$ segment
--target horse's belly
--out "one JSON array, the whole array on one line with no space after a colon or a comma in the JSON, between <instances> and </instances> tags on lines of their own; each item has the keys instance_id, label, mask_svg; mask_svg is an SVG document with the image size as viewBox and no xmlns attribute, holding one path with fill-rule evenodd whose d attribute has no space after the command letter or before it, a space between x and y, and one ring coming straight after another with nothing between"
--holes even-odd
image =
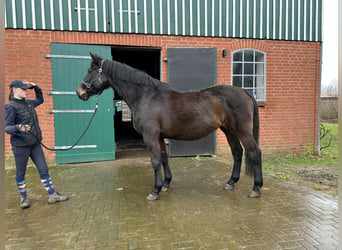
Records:
<instances>
[{"instance_id":1,"label":"horse's belly","mask_svg":"<svg viewBox=\"0 0 342 250\"><path fill-rule=\"evenodd\" d=\"M171 139L188 140L193 140L203 138L220 127L224 119L222 104L221 105L220 99L215 98L211 98L208 95L200 96L200 93L192 93L177 99L176 97L171 101L168 109L161 110L161 118L160 120L162 124L161 129L162 134Z\"/></svg>"},{"instance_id":2,"label":"horse's belly","mask_svg":"<svg viewBox=\"0 0 342 250\"><path fill-rule=\"evenodd\" d=\"M166 130L164 130L162 134L166 137L170 139L187 140L194 140L199 139L205 137L215 130L219 127L217 124L206 124L200 123L195 123L187 124L181 123L175 124L171 127Z\"/></svg>"},{"instance_id":3,"label":"horse's belly","mask_svg":"<svg viewBox=\"0 0 342 250\"><path fill-rule=\"evenodd\" d=\"M190 131L187 132L189 133L185 133L176 137L177 138L172 138L170 139L185 140L195 140L203 138L207 136L212 132L214 131L214 130L209 132L203 133L194 133Z\"/></svg>"}]
</instances>

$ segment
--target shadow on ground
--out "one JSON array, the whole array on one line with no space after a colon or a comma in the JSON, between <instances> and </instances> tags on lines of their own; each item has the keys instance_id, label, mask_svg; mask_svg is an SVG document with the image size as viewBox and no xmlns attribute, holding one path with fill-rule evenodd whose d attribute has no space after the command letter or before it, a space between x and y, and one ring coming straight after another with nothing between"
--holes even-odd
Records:
<instances>
[{"instance_id":1,"label":"shadow on ground","mask_svg":"<svg viewBox=\"0 0 342 250\"><path fill-rule=\"evenodd\" d=\"M247 195L252 187L252 179L243 175L234 191L225 191L221 189L231 173L231 161L224 158L170 158L170 165L174 176L170 192L161 193L161 200L149 203L145 198L151 190L154 181L152 168L147 158L83 164L61 165L50 169L54 184L58 192L70 194L70 201L48 205L45 190L41 187L37 171L33 166L27 172L28 191L31 198L31 208L23 210L19 208L19 199L14 182L14 170L7 170L6 175L6 193L5 230L6 249L226 249L337 249L337 200L331 197L306 188L285 184L266 176L261 199L248 199Z\"/></svg>"}]
</instances>

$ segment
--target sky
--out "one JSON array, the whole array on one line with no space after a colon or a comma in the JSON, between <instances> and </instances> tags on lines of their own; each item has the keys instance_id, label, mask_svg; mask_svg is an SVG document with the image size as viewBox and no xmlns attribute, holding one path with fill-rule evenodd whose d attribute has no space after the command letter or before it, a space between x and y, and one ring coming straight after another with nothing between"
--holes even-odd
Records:
<instances>
[{"instance_id":1,"label":"sky","mask_svg":"<svg viewBox=\"0 0 342 250\"><path fill-rule=\"evenodd\" d=\"M338 7L337 9L338 4L338 0L323 0L323 46L322 69L322 86L326 85L330 85L332 81L336 80L336 84L337 86L338 72Z\"/></svg>"}]
</instances>

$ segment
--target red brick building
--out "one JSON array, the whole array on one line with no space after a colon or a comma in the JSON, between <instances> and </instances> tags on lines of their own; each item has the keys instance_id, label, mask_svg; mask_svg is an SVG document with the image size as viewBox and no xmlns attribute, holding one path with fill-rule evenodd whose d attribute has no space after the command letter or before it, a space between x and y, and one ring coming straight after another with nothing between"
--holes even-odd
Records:
<instances>
[{"instance_id":1,"label":"red brick building","mask_svg":"<svg viewBox=\"0 0 342 250\"><path fill-rule=\"evenodd\" d=\"M98 1L89 1L90 6L76 6L74 12L69 11L67 6L54 5L49 7L50 15L46 6L35 6L35 13L32 6L12 6L11 1L6 1L5 57L7 86L13 79L26 79L38 83L44 91L45 103L37 108L45 144L51 146L56 145L56 118L51 110L55 110L54 95L50 93L54 88L54 77L52 44L96 45L110 47L112 51L133 56L135 52L153 50L157 55L159 79L168 83L168 48L216 48L216 84L241 84L238 79L243 79L242 87L250 88L257 97L261 122L260 145L264 154L277 152L303 154L316 152L319 145L319 112L321 49L321 18L322 2L318 0L304 1L261 1L257 3L250 1L206 1L206 5L200 1L181 2L176 0L168 2L152 1L152 6L143 5L143 1L136 3L122 0L122 8L95 5ZM260 66L255 56L253 73L247 74L247 53L244 57L246 61L235 61L233 54L242 51L253 52L263 56ZM216 131L215 152L220 155L231 153L222 131ZM12 157L8 134L6 135L5 154L7 159ZM47 159L52 162L56 162L56 152L46 151ZM245 71L241 73L234 63L243 65ZM109 15L110 9L120 10ZM254 83L250 86L247 79ZM85 51L84 56L88 55L89 51ZM83 71L85 76L88 66ZM44 17L42 9L46 9ZM8 94L8 86L4 89ZM79 86L80 80L74 85ZM121 131L115 131L116 136Z\"/></svg>"}]
</instances>

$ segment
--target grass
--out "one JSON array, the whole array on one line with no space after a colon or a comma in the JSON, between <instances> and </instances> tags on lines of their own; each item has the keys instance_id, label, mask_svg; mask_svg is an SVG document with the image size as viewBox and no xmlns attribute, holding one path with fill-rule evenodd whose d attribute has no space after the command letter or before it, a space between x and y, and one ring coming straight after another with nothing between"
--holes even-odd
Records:
<instances>
[{"instance_id":1,"label":"grass","mask_svg":"<svg viewBox=\"0 0 342 250\"><path fill-rule=\"evenodd\" d=\"M330 140L330 136L326 136L321 139L321 156L309 155L295 155L291 154L287 155L268 155L263 157L263 170L269 175L285 181L293 181L303 183L308 185L315 190L321 190L333 195L337 195L337 180L338 148L338 124L330 123L324 123L323 125L331 136L331 143Z\"/></svg>"},{"instance_id":2,"label":"grass","mask_svg":"<svg viewBox=\"0 0 342 250\"><path fill-rule=\"evenodd\" d=\"M338 124L328 123L324 123L323 125L326 129L327 132L328 130L331 136L331 141L330 146L328 146L330 138L329 136L325 136L325 137L321 139L321 143L322 153L323 158L336 160L336 164L337 164L338 146ZM327 146L329 147L324 148L326 146Z\"/></svg>"},{"instance_id":3,"label":"grass","mask_svg":"<svg viewBox=\"0 0 342 250\"><path fill-rule=\"evenodd\" d=\"M262 161L267 165L263 166L266 168L273 169L280 163L283 166L289 167L295 165L337 165L338 159L337 157L338 153L338 124L324 123L323 126L330 132L331 136L331 141L330 146L322 149L320 156L308 155L292 155L294 154L286 155L280 155L268 156ZM329 144L330 136L326 136L321 139L321 147L325 147Z\"/></svg>"}]
</instances>

